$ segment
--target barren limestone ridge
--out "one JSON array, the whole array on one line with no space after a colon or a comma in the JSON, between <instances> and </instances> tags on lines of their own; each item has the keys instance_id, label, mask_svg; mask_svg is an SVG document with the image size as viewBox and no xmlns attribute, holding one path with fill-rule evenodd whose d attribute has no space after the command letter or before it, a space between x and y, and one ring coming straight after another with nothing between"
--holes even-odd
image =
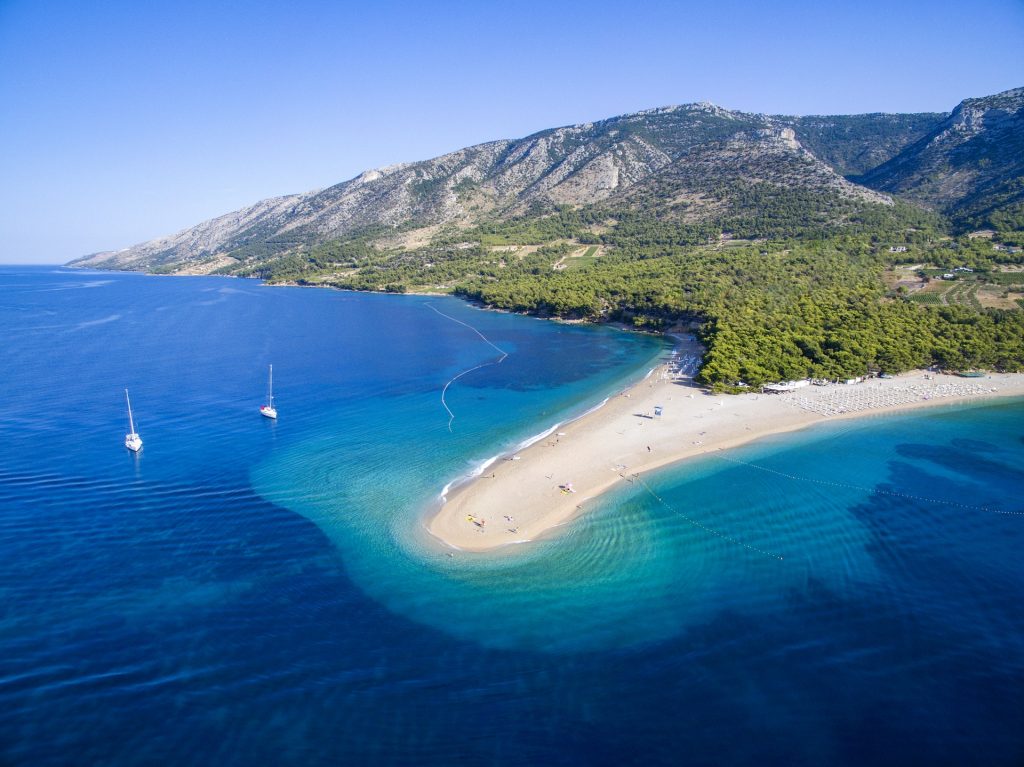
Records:
<instances>
[{"instance_id":1,"label":"barren limestone ridge","mask_svg":"<svg viewBox=\"0 0 1024 767\"><path fill-rule=\"evenodd\" d=\"M434 159L371 170L330 188L265 200L178 233L117 251L92 254L73 263L82 266L144 270L233 271L270 257L281 257L310 246L377 227L377 236L446 223L466 227L482 221L553 209L555 205L583 206L620 199L627 207L645 199L637 190L671 187L675 196L688 202L686 214L691 221L719 218L724 210L742 205L734 189L724 189L723 181L741 179L786 190L796 187L822 194L828 206L834 198L888 204L891 191L943 210L965 197L985 196L995 180L1021 174L1021 88L992 97L966 100L949 115L931 114L788 117L741 113L704 103L650 110L600 121L544 131L520 140L499 140L459 150ZM935 170L951 158L950 172L937 178ZM980 151L990 162L970 162Z\"/></svg>"}]
</instances>

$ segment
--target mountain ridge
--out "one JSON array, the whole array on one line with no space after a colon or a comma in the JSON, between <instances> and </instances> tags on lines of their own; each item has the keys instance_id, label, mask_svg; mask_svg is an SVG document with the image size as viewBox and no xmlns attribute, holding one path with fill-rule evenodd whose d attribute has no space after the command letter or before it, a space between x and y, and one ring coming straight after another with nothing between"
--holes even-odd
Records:
<instances>
[{"instance_id":1,"label":"mountain ridge","mask_svg":"<svg viewBox=\"0 0 1024 767\"><path fill-rule=\"evenodd\" d=\"M787 117L745 114L706 103L660 108L468 147L429 160L377 168L322 190L272 198L161 239L79 260L75 265L169 273L214 273L263 278L269 282L373 291L451 293L497 309L599 322L616 321L644 329L685 328L705 345L698 381L720 390L738 391L767 382L808 378L840 379L937 365L948 370L1024 370L1024 207L1023 88L993 96L966 100L948 114Z\"/></svg>"},{"instance_id":2,"label":"mountain ridge","mask_svg":"<svg viewBox=\"0 0 1024 767\"><path fill-rule=\"evenodd\" d=\"M173 268L213 271L243 261L246 257L284 255L301 246L311 246L372 227L411 227L443 224L470 225L487 217L523 214L533 204L548 206L596 204L652 177L696 147L763 130L792 130L794 140L832 149L832 162L842 170L852 163L837 160L838 135L855 122L892 128L884 154L904 145L937 120L935 115L898 116L891 115L790 117L745 113L702 102L654 108L598 121L542 130L521 139L501 139L460 149L423 161L394 164L364 171L353 178L322 189L270 198L172 234L119 250L93 254L70 262L77 266L147 270ZM846 155L880 150L848 135L845 140L856 149ZM805 150L814 157L830 152Z\"/></svg>"}]
</instances>

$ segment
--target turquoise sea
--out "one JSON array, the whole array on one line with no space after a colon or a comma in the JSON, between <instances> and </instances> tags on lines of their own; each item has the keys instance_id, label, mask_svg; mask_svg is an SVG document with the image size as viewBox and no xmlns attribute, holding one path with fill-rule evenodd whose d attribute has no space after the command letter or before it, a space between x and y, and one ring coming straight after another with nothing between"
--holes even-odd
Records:
<instances>
[{"instance_id":1,"label":"turquoise sea","mask_svg":"<svg viewBox=\"0 0 1024 767\"><path fill-rule=\"evenodd\" d=\"M483 311L451 298L371 295L261 285L227 278L165 278L36 267L2 267L0 279L0 764L458 765L1020 765L1024 758L1024 401L1001 400L823 425L675 467L611 492L596 510L547 540L488 555L451 554L422 527L446 485L641 377L670 350L659 338ZM137 457L124 449L126 386L145 446ZM279 420L259 416L271 362Z\"/></svg>"}]
</instances>

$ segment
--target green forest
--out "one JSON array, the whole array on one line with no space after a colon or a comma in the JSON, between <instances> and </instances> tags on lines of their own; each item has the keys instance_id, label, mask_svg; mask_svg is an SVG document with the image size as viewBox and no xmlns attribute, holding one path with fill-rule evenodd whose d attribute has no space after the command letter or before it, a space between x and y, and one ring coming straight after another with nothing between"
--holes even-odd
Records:
<instances>
[{"instance_id":1,"label":"green forest","mask_svg":"<svg viewBox=\"0 0 1024 767\"><path fill-rule=\"evenodd\" d=\"M702 103L650 110L469 147L429 160L390 166L320 190L276 198L161 240L79 258L74 264L169 273L214 273L261 278L273 283L398 293L450 293L496 309L591 322L615 322L644 331L686 330L698 334L706 349L700 379L718 391L806 377L833 379L933 366L948 370L1024 370L1024 88L964 101L948 114L878 114L794 117L747 114Z\"/></svg>"},{"instance_id":2,"label":"green forest","mask_svg":"<svg viewBox=\"0 0 1024 767\"><path fill-rule=\"evenodd\" d=\"M411 250L379 248L379 228L301 251L284 259L252 264L247 273L274 281L333 286L353 290L449 292L494 308L543 316L621 322L640 329L661 330L682 324L694 328L706 349L700 380L718 390L807 377L837 379L874 371L891 373L934 365L950 370L987 369L1005 371L1024 369L1024 313L1018 309L981 309L968 305L932 305L885 286L882 273L895 263L917 261L935 266L933 272L956 267L993 268L1024 261L1020 254L994 249L992 241L951 236L943 218L907 205L851 207L832 211L832 216L810 215L810 207L821 211L821 200L798 193L766 199L766 192L755 187L747 195L727 194L740 201L718 222L687 223L676 211L650 198L642 211L560 207L462 229L441 230L428 245ZM560 269L558 265L574 252L590 254L578 267ZM1017 242L1020 235L1008 230L994 241ZM895 244L907 250L889 252Z\"/></svg>"}]
</instances>

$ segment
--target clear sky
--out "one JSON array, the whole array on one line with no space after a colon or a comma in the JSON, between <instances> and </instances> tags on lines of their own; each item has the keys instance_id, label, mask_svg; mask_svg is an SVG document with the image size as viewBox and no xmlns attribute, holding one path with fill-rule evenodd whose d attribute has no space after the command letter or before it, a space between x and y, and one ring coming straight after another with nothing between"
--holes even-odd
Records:
<instances>
[{"instance_id":1,"label":"clear sky","mask_svg":"<svg viewBox=\"0 0 1024 767\"><path fill-rule=\"evenodd\" d=\"M525 0L516 2L272 1L265 2L73 0L0 0L0 263L58 263L94 251L118 249L181 229L264 198L328 186L380 165L424 159L471 144L663 105L705 100L743 111L794 114L948 111L963 99L1024 85L1024 0L921 1L863 0L725 0L661 2Z\"/></svg>"}]
</instances>

